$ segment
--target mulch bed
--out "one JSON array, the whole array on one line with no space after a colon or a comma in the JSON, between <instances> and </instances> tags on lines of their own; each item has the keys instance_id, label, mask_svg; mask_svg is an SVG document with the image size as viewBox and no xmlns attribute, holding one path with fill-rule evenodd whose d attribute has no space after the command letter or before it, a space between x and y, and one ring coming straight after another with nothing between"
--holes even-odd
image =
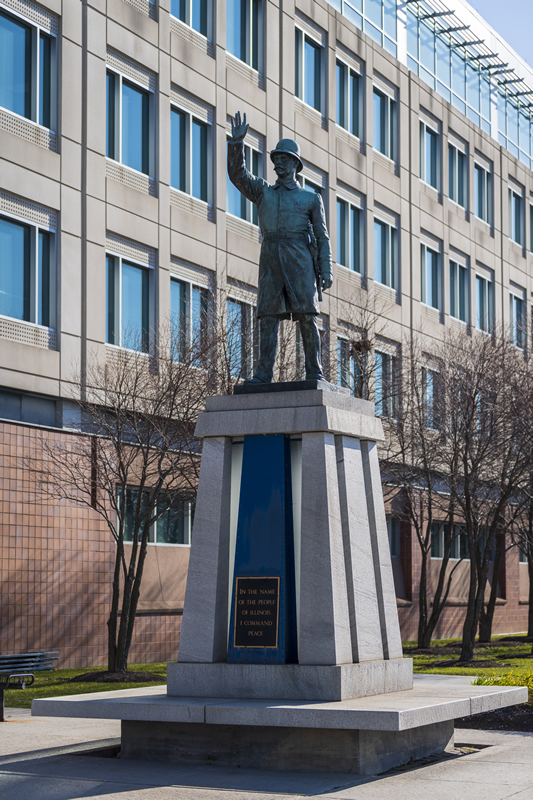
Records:
<instances>
[{"instance_id":1,"label":"mulch bed","mask_svg":"<svg viewBox=\"0 0 533 800\"><path fill-rule=\"evenodd\" d=\"M82 674L69 679L69 682L86 682L109 683L117 683L159 681L166 684L166 677L162 675L144 672L111 673L99 671L95 672Z\"/></svg>"},{"instance_id":2,"label":"mulch bed","mask_svg":"<svg viewBox=\"0 0 533 800\"><path fill-rule=\"evenodd\" d=\"M455 727L460 728L501 731L512 731L533 733L533 704L520 704L522 705L513 706L462 718L455 719Z\"/></svg>"}]
</instances>

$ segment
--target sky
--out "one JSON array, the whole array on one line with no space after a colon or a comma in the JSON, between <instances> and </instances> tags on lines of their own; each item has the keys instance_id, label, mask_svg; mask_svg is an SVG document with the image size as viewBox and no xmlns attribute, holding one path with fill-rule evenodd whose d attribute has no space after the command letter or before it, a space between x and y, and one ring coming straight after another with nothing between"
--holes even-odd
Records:
<instances>
[{"instance_id":1,"label":"sky","mask_svg":"<svg viewBox=\"0 0 533 800\"><path fill-rule=\"evenodd\" d=\"M468 0L469 4L484 18L529 65L533 67L533 0Z\"/></svg>"}]
</instances>

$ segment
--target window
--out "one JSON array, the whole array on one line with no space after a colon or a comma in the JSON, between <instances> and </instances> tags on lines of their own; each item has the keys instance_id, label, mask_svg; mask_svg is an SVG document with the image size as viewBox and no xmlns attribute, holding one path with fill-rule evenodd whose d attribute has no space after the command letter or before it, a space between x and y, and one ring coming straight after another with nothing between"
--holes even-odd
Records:
<instances>
[{"instance_id":1,"label":"window","mask_svg":"<svg viewBox=\"0 0 533 800\"><path fill-rule=\"evenodd\" d=\"M475 215L486 222L490 224L490 218L491 176L490 172L476 163L474 167L475 175Z\"/></svg>"},{"instance_id":2,"label":"window","mask_svg":"<svg viewBox=\"0 0 533 800\"><path fill-rule=\"evenodd\" d=\"M510 330L512 343L517 347L523 349L526 343L526 330L525 307L525 302L522 296L510 293Z\"/></svg>"},{"instance_id":3,"label":"window","mask_svg":"<svg viewBox=\"0 0 533 800\"><path fill-rule=\"evenodd\" d=\"M530 205L529 209L530 211L530 252L532 252L533 254L533 205Z\"/></svg>"},{"instance_id":4,"label":"window","mask_svg":"<svg viewBox=\"0 0 533 800\"><path fill-rule=\"evenodd\" d=\"M363 228L363 213L361 209L340 198L337 198L337 263L342 265L358 273L361 273L362 260Z\"/></svg>"},{"instance_id":5,"label":"window","mask_svg":"<svg viewBox=\"0 0 533 800\"><path fill-rule=\"evenodd\" d=\"M398 518L387 515L386 520L390 551L391 557L398 557L400 554L400 519Z\"/></svg>"},{"instance_id":6,"label":"window","mask_svg":"<svg viewBox=\"0 0 533 800\"><path fill-rule=\"evenodd\" d=\"M258 226L258 219L257 206L245 197L232 183L228 174L226 178L227 184L227 212L235 216L252 223ZM245 160L247 169L254 175L258 177L263 177L263 154L250 145L245 143L244 148Z\"/></svg>"},{"instance_id":7,"label":"window","mask_svg":"<svg viewBox=\"0 0 533 800\"><path fill-rule=\"evenodd\" d=\"M187 112L173 107L171 111L171 186L178 190L191 195L205 202L209 202L211 198L210 183L210 162L209 158L210 146L210 125Z\"/></svg>"},{"instance_id":8,"label":"window","mask_svg":"<svg viewBox=\"0 0 533 800\"><path fill-rule=\"evenodd\" d=\"M296 96L321 113L323 112L325 90L324 86L325 81L323 61L324 57L324 47L300 29L296 28L295 37L295 92Z\"/></svg>"},{"instance_id":9,"label":"window","mask_svg":"<svg viewBox=\"0 0 533 800\"><path fill-rule=\"evenodd\" d=\"M397 252L398 248L397 239L397 229L386 223L375 219L374 224L374 280L393 289L397 289Z\"/></svg>"},{"instance_id":10,"label":"window","mask_svg":"<svg viewBox=\"0 0 533 800\"><path fill-rule=\"evenodd\" d=\"M481 330L488 332L492 331L493 323L493 286L491 281L480 275L476 275L476 327Z\"/></svg>"},{"instance_id":11,"label":"window","mask_svg":"<svg viewBox=\"0 0 533 800\"><path fill-rule=\"evenodd\" d=\"M163 513L156 522L150 537L150 542L157 544L190 546L194 516L194 502L179 501L163 512Z\"/></svg>"},{"instance_id":12,"label":"window","mask_svg":"<svg viewBox=\"0 0 533 800\"><path fill-rule=\"evenodd\" d=\"M451 540L448 540L449 534L449 525L445 523L433 522L431 528L431 557L435 559L443 559L446 544L449 544L449 558L452 560L464 559L469 561L468 544L467 539L465 534L460 525L453 525L453 531L451 536Z\"/></svg>"},{"instance_id":13,"label":"window","mask_svg":"<svg viewBox=\"0 0 533 800\"><path fill-rule=\"evenodd\" d=\"M438 522L433 522L431 525L431 558L442 559L444 555L444 529L446 526Z\"/></svg>"},{"instance_id":14,"label":"window","mask_svg":"<svg viewBox=\"0 0 533 800\"><path fill-rule=\"evenodd\" d=\"M528 562L528 558L527 554L525 550L519 547L519 563L523 563L527 564Z\"/></svg>"},{"instance_id":15,"label":"window","mask_svg":"<svg viewBox=\"0 0 533 800\"><path fill-rule=\"evenodd\" d=\"M176 17L199 33L206 37L212 37L212 11L211 0L171 0L171 14Z\"/></svg>"},{"instance_id":16,"label":"window","mask_svg":"<svg viewBox=\"0 0 533 800\"><path fill-rule=\"evenodd\" d=\"M469 291L468 268L454 261L450 260L449 264L450 276L450 314L451 316L464 322L468 322L469 314Z\"/></svg>"},{"instance_id":17,"label":"window","mask_svg":"<svg viewBox=\"0 0 533 800\"><path fill-rule=\"evenodd\" d=\"M422 381L423 403L426 428L440 430L440 424L439 403L440 399L439 384L439 372L425 367L422 370Z\"/></svg>"},{"instance_id":18,"label":"window","mask_svg":"<svg viewBox=\"0 0 533 800\"><path fill-rule=\"evenodd\" d=\"M198 359L201 364L208 344L210 313L210 294L208 289L172 278L170 285L170 307L173 338L173 345L177 359L183 357L188 348L192 347L198 355Z\"/></svg>"},{"instance_id":19,"label":"window","mask_svg":"<svg viewBox=\"0 0 533 800\"><path fill-rule=\"evenodd\" d=\"M107 255L106 260L107 279L106 314L106 343L134 350L148 352L149 342L149 320L150 272L147 268L128 262L117 256Z\"/></svg>"},{"instance_id":20,"label":"window","mask_svg":"<svg viewBox=\"0 0 533 800\"><path fill-rule=\"evenodd\" d=\"M34 323L50 328L55 327L55 237L53 232L6 217L0 217L0 314L9 317Z\"/></svg>"},{"instance_id":21,"label":"window","mask_svg":"<svg viewBox=\"0 0 533 800\"><path fill-rule=\"evenodd\" d=\"M374 388L375 396L375 405L376 415L388 418L396 418L398 409L397 374L397 358L389 353L375 351L375 358Z\"/></svg>"},{"instance_id":22,"label":"window","mask_svg":"<svg viewBox=\"0 0 533 800\"><path fill-rule=\"evenodd\" d=\"M395 57L397 56L397 0L357 0L345 0L342 4L339 0L335 0L332 4L339 12L343 14L357 27L362 30L376 42Z\"/></svg>"},{"instance_id":23,"label":"window","mask_svg":"<svg viewBox=\"0 0 533 800\"><path fill-rule=\"evenodd\" d=\"M354 357L353 347L353 343L345 339L337 338L337 385L350 389L351 394L357 397L363 397L363 377L361 369L361 363L359 359Z\"/></svg>"},{"instance_id":24,"label":"window","mask_svg":"<svg viewBox=\"0 0 533 800\"><path fill-rule=\"evenodd\" d=\"M226 9L226 45L227 51L259 72L262 68L263 30L263 0L227 0Z\"/></svg>"},{"instance_id":25,"label":"window","mask_svg":"<svg viewBox=\"0 0 533 800\"><path fill-rule=\"evenodd\" d=\"M35 122L49 129L55 129L56 123L56 39L38 27L10 14L0 11L0 106L10 111Z\"/></svg>"},{"instance_id":26,"label":"window","mask_svg":"<svg viewBox=\"0 0 533 800\"><path fill-rule=\"evenodd\" d=\"M194 503L183 501L177 501L167 508L161 515L150 527L148 538L149 544L178 545L190 546L191 542L192 523L194 516ZM124 516L124 542L128 543L133 541L136 514L138 513L141 526L139 540L141 539L144 520L148 515L153 516L158 512L154 509L153 514L149 513L149 492L144 492L138 509L139 490L132 488L126 488L126 494ZM121 493L119 489L119 504L121 504Z\"/></svg>"},{"instance_id":27,"label":"window","mask_svg":"<svg viewBox=\"0 0 533 800\"><path fill-rule=\"evenodd\" d=\"M523 196L510 188L509 190L509 237L518 244L523 245L524 241L523 232L524 223L523 218Z\"/></svg>"},{"instance_id":28,"label":"window","mask_svg":"<svg viewBox=\"0 0 533 800\"><path fill-rule=\"evenodd\" d=\"M14 392L10 390L0 389L0 418L23 422L50 427L61 427L61 416L58 412L60 404L54 399L42 396L29 394L25 392Z\"/></svg>"},{"instance_id":29,"label":"window","mask_svg":"<svg viewBox=\"0 0 533 800\"><path fill-rule=\"evenodd\" d=\"M300 181L303 188L308 191L313 192L319 195L323 198L323 187L301 174L298 177Z\"/></svg>"},{"instance_id":30,"label":"window","mask_svg":"<svg viewBox=\"0 0 533 800\"><path fill-rule=\"evenodd\" d=\"M341 61L337 60L336 65L336 121L338 125L344 128L358 138L362 138L362 80L360 74Z\"/></svg>"},{"instance_id":31,"label":"window","mask_svg":"<svg viewBox=\"0 0 533 800\"><path fill-rule=\"evenodd\" d=\"M437 190L439 189L439 134L424 122L420 122L420 176L422 180Z\"/></svg>"},{"instance_id":32,"label":"window","mask_svg":"<svg viewBox=\"0 0 533 800\"><path fill-rule=\"evenodd\" d=\"M440 253L423 244L421 246L421 270L422 302L438 310L442 310L441 269L441 262Z\"/></svg>"},{"instance_id":33,"label":"window","mask_svg":"<svg viewBox=\"0 0 533 800\"><path fill-rule=\"evenodd\" d=\"M227 318L227 360L231 376L238 379L245 379L252 376L257 346L256 338L255 309L249 304L232 299L228 299L226 308Z\"/></svg>"},{"instance_id":34,"label":"window","mask_svg":"<svg viewBox=\"0 0 533 800\"><path fill-rule=\"evenodd\" d=\"M150 148L151 132L151 107L154 94L116 73L107 71L107 101L106 156L146 175L153 173Z\"/></svg>"},{"instance_id":35,"label":"window","mask_svg":"<svg viewBox=\"0 0 533 800\"><path fill-rule=\"evenodd\" d=\"M450 143L448 146L448 191L450 200L465 208L467 195L466 188L466 154Z\"/></svg>"},{"instance_id":36,"label":"window","mask_svg":"<svg viewBox=\"0 0 533 800\"><path fill-rule=\"evenodd\" d=\"M374 87L373 94L373 148L392 160L396 160L396 101L388 95L381 92Z\"/></svg>"}]
</instances>

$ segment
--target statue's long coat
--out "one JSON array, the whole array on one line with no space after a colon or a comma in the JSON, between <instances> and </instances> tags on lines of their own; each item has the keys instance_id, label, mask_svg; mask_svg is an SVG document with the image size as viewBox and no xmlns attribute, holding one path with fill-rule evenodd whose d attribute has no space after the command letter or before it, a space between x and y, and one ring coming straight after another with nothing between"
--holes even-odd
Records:
<instances>
[{"instance_id":1,"label":"statue's long coat","mask_svg":"<svg viewBox=\"0 0 533 800\"><path fill-rule=\"evenodd\" d=\"M309 225L311 223L316 239L318 251L318 267L321 274L331 272L331 250L322 200L318 194L301 188L299 182L295 180L287 184L278 181L272 186L261 178L253 176L246 167L242 141L228 143L228 173L231 181L245 197L257 205L259 222L263 237L259 267L257 316L275 315L286 317L290 314L319 314L317 285L312 255L310 250Z\"/></svg>"}]
</instances>

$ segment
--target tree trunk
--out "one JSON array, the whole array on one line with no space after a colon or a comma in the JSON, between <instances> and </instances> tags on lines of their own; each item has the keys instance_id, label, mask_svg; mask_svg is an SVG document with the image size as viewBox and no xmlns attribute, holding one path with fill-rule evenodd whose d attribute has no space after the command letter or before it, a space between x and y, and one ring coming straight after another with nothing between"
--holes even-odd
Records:
<instances>
[{"instance_id":1,"label":"tree trunk","mask_svg":"<svg viewBox=\"0 0 533 800\"><path fill-rule=\"evenodd\" d=\"M479 632L479 642L486 643L491 642L493 620L497 598L498 580L504 547L505 541L503 536L498 536L495 549L495 557L493 571L493 576L490 594L486 609L482 606L480 615Z\"/></svg>"},{"instance_id":2,"label":"tree trunk","mask_svg":"<svg viewBox=\"0 0 533 800\"><path fill-rule=\"evenodd\" d=\"M449 563L449 559L444 558L441 564L438 583L433 600L432 610L426 627L425 638L426 643L423 647L430 647L434 632L447 601L451 584L451 574L448 578L445 591L444 586L446 579L446 571Z\"/></svg>"},{"instance_id":3,"label":"tree trunk","mask_svg":"<svg viewBox=\"0 0 533 800\"><path fill-rule=\"evenodd\" d=\"M485 555L478 570L475 557L476 554L471 552L471 571L470 569L471 582L467 612L463 629L463 636L461 654L459 661L462 662L472 660L474 653L476 635L484 600L484 595L488 574L488 554ZM477 583L477 590L472 591L472 582Z\"/></svg>"},{"instance_id":4,"label":"tree trunk","mask_svg":"<svg viewBox=\"0 0 533 800\"><path fill-rule=\"evenodd\" d=\"M463 627L461 652L459 662L470 661L473 657L474 652L475 636L477 628L476 601L477 574L475 559L471 557L475 554L471 552L470 571L470 579L467 609Z\"/></svg>"},{"instance_id":5,"label":"tree trunk","mask_svg":"<svg viewBox=\"0 0 533 800\"><path fill-rule=\"evenodd\" d=\"M418 635L418 647L421 648L427 647L425 633L427 626L427 589L428 567L428 552L421 548L422 561L419 588L419 612Z\"/></svg>"},{"instance_id":6,"label":"tree trunk","mask_svg":"<svg viewBox=\"0 0 533 800\"><path fill-rule=\"evenodd\" d=\"M122 542L118 542L116 547L114 571L112 589L112 599L109 617L107 622L108 632L108 672L117 672L117 630L118 614L120 594L120 574L123 552Z\"/></svg>"},{"instance_id":7,"label":"tree trunk","mask_svg":"<svg viewBox=\"0 0 533 800\"><path fill-rule=\"evenodd\" d=\"M122 608L118 632L116 652L116 672L127 672L128 661L133 635L133 631L137 608L144 565L147 549L149 533L149 526L143 531L138 553L138 559L135 552L137 548L133 547L130 563L124 586Z\"/></svg>"}]
</instances>

